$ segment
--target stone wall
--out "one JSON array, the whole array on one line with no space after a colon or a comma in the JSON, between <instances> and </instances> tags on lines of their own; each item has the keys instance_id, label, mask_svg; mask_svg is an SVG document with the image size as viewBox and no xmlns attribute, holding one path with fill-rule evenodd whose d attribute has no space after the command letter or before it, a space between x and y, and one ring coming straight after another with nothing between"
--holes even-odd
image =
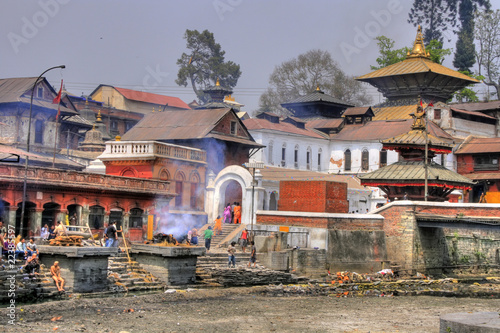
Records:
<instances>
[{"instance_id":1,"label":"stone wall","mask_svg":"<svg viewBox=\"0 0 500 333\"><path fill-rule=\"evenodd\" d=\"M388 261L385 239L385 235L383 231L345 230L329 230L328 248L326 254L328 266L332 272L345 270L356 271L362 273L377 271L381 269L384 263Z\"/></svg>"}]
</instances>

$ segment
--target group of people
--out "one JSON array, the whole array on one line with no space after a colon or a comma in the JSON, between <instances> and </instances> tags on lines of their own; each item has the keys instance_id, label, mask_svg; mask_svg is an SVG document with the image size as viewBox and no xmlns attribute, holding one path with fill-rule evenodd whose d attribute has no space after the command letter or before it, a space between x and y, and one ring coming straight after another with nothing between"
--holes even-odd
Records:
<instances>
[{"instance_id":1,"label":"group of people","mask_svg":"<svg viewBox=\"0 0 500 333\"><path fill-rule=\"evenodd\" d=\"M39 250L34 237L29 237L27 243L25 238L19 235L14 240L14 259L17 260L24 261L24 265L20 268L27 274L35 276L40 274L40 269ZM12 248L11 242L7 236L7 230L0 219L0 242L2 246L2 257L11 254ZM55 261L53 265L50 269L51 276L55 283L58 290L64 292L64 279L62 278L58 261ZM52 234L46 224L42 229L42 233L41 235L43 239L50 239L51 235L55 238L59 234L65 233L61 223L61 221L58 221L58 227L52 226Z\"/></svg>"},{"instance_id":2,"label":"group of people","mask_svg":"<svg viewBox=\"0 0 500 333\"><path fill-rule=\"evenodd\" d=\"M232 206L229 202L226 206L225 206L223 214L224 223L232 223L236 224L241 223L241 206L239 202L234 202Z\"/></svg>"},{"instance_id":3,"label":"group of people","mask_svg":"<svg viewBox=\"0 0 500 333\"><path fill-rule=\"evenodd\" d=\"M236 242L232 241L230 245L227 250L229 258L228 259L228 267L231 268L235 268L236 263L236 259L235 255L236 251ZM247 265L250 268L253 263L253 267L256 268L256 248L255 243L253 240L250 242L251 246L251 255L249 261Z\"/></svg>"},{"instance_id":4,"label":"group of people","mask_svg":"<svg viewBox=\"0 0 500 333\"><path fill-rule=\"evenodd\" d=\"M40 237L44 240L49 240L54 239L58 236L62 236L66 233L63 225L61 221L59 219L56 224L49 227L47 223L41 228L41 232Z\"/></svg>"}]
</instances>

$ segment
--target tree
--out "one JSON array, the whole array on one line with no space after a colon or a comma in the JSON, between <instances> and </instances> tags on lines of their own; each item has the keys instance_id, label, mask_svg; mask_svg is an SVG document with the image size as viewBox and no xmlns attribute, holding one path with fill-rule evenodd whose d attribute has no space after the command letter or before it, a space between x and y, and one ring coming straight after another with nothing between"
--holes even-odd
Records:
<instances>
[{"instance_id":1,"label":"tree","mask_svg":"<svg viewBox=\"0 0 500 333\"><path fill-rule=\"evenodd\" d=\"M454 93L453 96L450 101L454 99L456 99L459 103L478 102L479 100L476 93L472 88L474 85L472 84ZM484 78L483 76L479 75L475 75L467 71L462 71L461 73L478 80L483 80Z\"/></svg>"},{"instance_id":2,"label":"tree","mask_svg":"<svg viewBox=\"0 0 500 333\"><path fill-rule=\"evenodd\" d=\"M375 38L378 42L377 43L379 50L380 56L376 60L378 66L370 66L372 70L380 69L404 60L409 49L406 47L399 49L394 50L393 48L395 43L392 39L382 35Z\"/></svg>"},{"instance_id":3,"label":"tree","mask_svg":"<svg viewBox=\"0 0 500 333\"><path fill-rule=\"evenodd\" d=\"M231 61L226 62L224 57L225 53L222 49L220 44L216 43L213 33L206 30L200 33L196 30L191 30L187 29L184 36L187 42L187 47L190 51L181 55L177 62L180 68L175 82L180 86L186 86L190 83L199 100L204 103L208 101L209 97L202 92L209 87L214 85L218 78L221 85L227 88L231 88L235 87L241 74L240 66Z\"/></svg>"},{"instance_id":4,"label":"tree","mask_svg":"<svg viewBox=\"0 0 500 333\"><path fill-rule=\"evenodd\" d=\"M431 40L429 44L430 45L426 45L426 49L430 54L430 60L436 63L441 64L443 63L445 56L450 55L451 55L452 51L451 49L443 49L443 43L439 41L435 40Z\"/></svg>"},{"instance_id":5,"label":"tree","mask_svg":"<svg viewBox=\"0 0 500 333\"><path fill-rule=\"evenodd\" d=\"M455 27L455 19L456 13L450 5L450 0L414 0L413 5L409 13L408 23L412 23L414 26L421 25L423 29L424 39L425 44L429 44L431 40L436 40L443 43L443 33L450 27Z\"/></svg>"},{"instance_id":6,"label":"tree","mask_svg":"<svg viewBox=\"0 0 500 333\"><path fill-rule=\"evenodd\" d=\"M459 71L470 71L475 62L474 30L474 12L476 12L479 6L489 9L490 5L489 0L460 0L459 2L458 13L461 25L458 36L453 64ZM457 1L450 0L449 1L456 6ZM456 11L456 7L454 7Z\"/></svg>"},{"instance_id":7,"label":"tree","mask_svg":"<svg viewBox=\"0 0 500 333\"><path fill-rule=\"evenodd\" d=\"M378 66L370 66L372 70L376 70L393 64L401 61L405 59L407 54L411 49L407 47L405 47L398 49L393 49L394 45L394 41L386 36L379 36L374 39L378 40L377 46L378 44L380 56L376 59ZM451 49L442 49L442 43L436 40L431 40L429 44L425 46L427 51L430 53L430 57L431 61L441 64L444 60L444 57L451 54Z\"/></svg>"},{"instance_id":8,"label":"tree","mask_svg":"<svg viewBox=\"0 0 500 333\"><path fill-rule=\"evenodd\" d=\"M315 49L300 55L298 57L285 62L275 68L270 76L269 81L270 85L260 98L260 110L265 111L270 111L284 115L290 114L287 110L279 105L312 92L318 87L326 93L347 103L358 105L365 105L370 103L370 99L367 95L362 83L357 81L352 77L343 72L332 58L330 53L326 51Z\"/></svg>"},{"instance_id":9,"label":"tree","mask_svg":"<svg viewBox=\"0 0 500 333\"><path fill-rule=\"evenodd\" d=\"M478 43L479 50L476 53L476 57L480 76L483 72L485 77L482 81L487 85L496 88L497 98L500 98L500 10L496 10L495 12L491 11L481 12L477 13L475 31L475 37Z\"/></svg>"}]
</instances>

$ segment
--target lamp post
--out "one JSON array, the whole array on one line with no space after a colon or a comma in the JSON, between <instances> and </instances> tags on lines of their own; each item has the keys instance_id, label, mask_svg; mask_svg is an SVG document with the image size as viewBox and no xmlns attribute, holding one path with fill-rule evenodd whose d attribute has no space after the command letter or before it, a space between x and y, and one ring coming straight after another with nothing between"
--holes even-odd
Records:
<instances>
[{"instance_id":1,"label":"lamp post","mask_svg":"<svg viewBox=\"0 0 500 333\"><path fill-rule=\"evenodd\" d=\"M31 93L29 114L27 140L26 151L29 152L30 147L30 143L32 115L32 111L34 91L39 81L44 74L51 70L58 68L64 69L66 65L58 65L60 66L55 66L48 69L41 73L35 81L33 85ZM27 185L27 181L28 163L29 158L27 155L25 158L25 171L23 185L23 193L21 211L20 230L20 234L23 235L24 225L24 220L26 200ZM57 138L54 139L57 140Z\"/></svg>"},{"instance_id":2,"label":"lamp post","mask_svg":"<svg viewBox=\"0 0 500 333\"><path fill-rule=\"evenodd\" d=\"M261 169L264 168L264 163L260 162L251 162L249 163L245 163L244 166L249 169L251 168L253 169L252 176L252 191L251 212L251 228L250 233L252 241L254 237L253 224L254 226L254 214L255 216L254 209L254 200L255 194L254 196L255 190L255 169L257 168Z\"/></svg>"}]
</instances>

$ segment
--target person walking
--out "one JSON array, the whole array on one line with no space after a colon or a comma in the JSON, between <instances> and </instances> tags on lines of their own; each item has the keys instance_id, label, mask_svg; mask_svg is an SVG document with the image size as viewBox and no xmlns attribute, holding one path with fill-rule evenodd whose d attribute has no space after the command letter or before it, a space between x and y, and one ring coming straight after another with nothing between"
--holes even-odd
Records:
<instances>
[{"instance_id":1,"label":"person walking","mask_svg":"<svg viewBox=\"0 0 500 333\"><path fill-rule=\"evenodd\" d=\"M224 223L231 223L231 207L230 203L228 203L225 208L224 211Z\"/></svg>"},{"instance_id":2,"label":"person walking","mask_svg":"<svg viewBox=\"0 0 500 333\"><path fill-rule=\"evenodd\" d=\"M109 224L106 230L106 242L105 247L113 247L117 238L117 232L116 225L116 221L112 221L110 225Z\"/></svg>"},{"instance_id":3,"label":"person walking","mask_svg":"<svg viewBox=\"0 0 500 333\"><path fill-rule=\"evenodd\" d=\"M236 203L235 207L234 208L234 223L237 224L241 224L241 208L240 203Z\"/></svg>"},{"instance_id":4,"label":"person walking","mask_svg":"<svg viewBox=\"0 0 500 333\"><path fill-rule=\"evenodd\" d=\"M235 268L236 258L235 260L236 247L235 249L236 242L233 241L227 250L229 256L228 267L231 268L231 264L233 268Z\"/></svg>"},{"instance_id":5,"label":"person walking","mask_svg":"<svg viewBox=\"0 0 500 333\"><path fill-rule=\"evenodd\" d=\"M242 232L240 237L240 241L242 249L243 254L244 253L246 252L246 248L248 244L248 230L245 228Z\"/></svg>"},{"instance_id":6,"label":"person walking","mask_svg":"<svg viewBox=\"0 0 500 333\"><path fill-rule=\"evenodd\" d=\"M214 235L216 236L222 234L222 219L220 215L219 215L215 221L214 230Z\"/></svg>"},{"instance_id":7,"label":"person walking","mask_svg":"<svg viewBox=\"0 0 500 333\"><path fill-rule=\"evenodd\" d=\"M213 235L212 227L210 226L204 231L205 247L208 252L210 249L211 244L211 240Z\"/></svg>"},{"instance_id":8,"label":"person walking","mask_svg":"<svg viewBox=\"0 0 500 333\"><path fill-rule=\"evenodd\" d=\"M251 255L248 264L248 266L250 269L252 262L254 266L252 267L256 268L256 249L255 242L253 241L250 242L251 246Z\"/></svg>"}]
</instances>

